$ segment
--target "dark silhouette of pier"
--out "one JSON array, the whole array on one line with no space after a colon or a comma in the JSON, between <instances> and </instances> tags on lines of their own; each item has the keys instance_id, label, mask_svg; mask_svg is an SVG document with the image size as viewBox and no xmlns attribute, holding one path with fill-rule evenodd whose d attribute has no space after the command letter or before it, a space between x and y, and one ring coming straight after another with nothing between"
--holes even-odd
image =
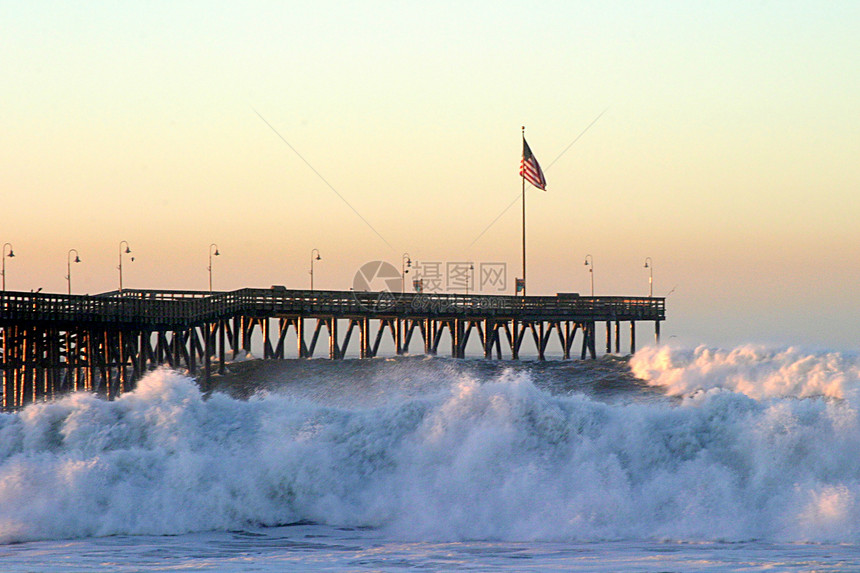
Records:
<instances>
[{"instance_id":1,"label":"dark silhouette of pier","mask_svg":"<svg viewBox=\"0 0 860 573\"><path fill-rule=\"evenodd\" d=\"M629 352L636 352L636 322L653 321L655 338L659 342L661 320L665 320L665 299L657 297L583 297L573 294L520 297L513 296L300 290L276 287L225 292L122 290L93 296L23 292L0 292L0 358L4 409L16 409L35 401L74 391L89 391L111 398L132 389L136 380L161 365L188 370L206 390L214 372L223 373L227 362L253 347L261 350L263 359L312 358L320 342L327 339L329 359L344 359L352 343L358 343L358 358L376 357L383 341L389 338L395 354L408 354L414 337L420 336L425 354L435 355L446 338L450 344L452 357L464 358L470 337L477 336L485 358L519 359L525 340L533 344L537 359L544 360L548 349L558 349L565 360L571 358L575 337L580 336L580 358L596 358L596 326L605 323L605 352L621 352L621 323L630 323Z\"/></svg>"}]
</instances>

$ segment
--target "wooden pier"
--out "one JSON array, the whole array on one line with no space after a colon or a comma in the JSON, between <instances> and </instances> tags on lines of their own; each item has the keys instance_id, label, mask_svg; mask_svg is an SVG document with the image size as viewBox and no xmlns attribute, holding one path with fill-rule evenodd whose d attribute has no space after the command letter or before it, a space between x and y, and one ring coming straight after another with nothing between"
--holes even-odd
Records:
<instances>
[{"instance_id":1,"label":"wooden pier","mask_svg":"<svg viewBox=\"0 0 860 573\"><path fill-rule=\"evenodd\" d=\"M533 354L542 361L550 350L570 360L576 336L580 337L580 358L596 358L597 325L605 324L605 353L621 353L621 323L629 323L629 353L636 352L636 322L653 321L655 340L659 342L661 320L665 320L665 299L656 297L582 297L573 294L521 297L510 296L336 291L303 291L276 287L215 293L192 291L124 290L90 296L23 292L0 292L0 365L2 369L3 409L10 410L73 391L90 391L111 398L132 389L137 378L162 365L187 370L207 389L213 371L223 373L225 364L244 351L258 350L262 359L312 358L323 339L327 340L329 359L344 359L353 342L353 356L369 359L378 355L383 341L390 339L392 353L407 354L415 336L421 336L423 354L436 355L445 338L450 343L451 357L464 358L470 337L477 336L484 358L516 359L533 344Z\"/></svg>"}]
</instances>

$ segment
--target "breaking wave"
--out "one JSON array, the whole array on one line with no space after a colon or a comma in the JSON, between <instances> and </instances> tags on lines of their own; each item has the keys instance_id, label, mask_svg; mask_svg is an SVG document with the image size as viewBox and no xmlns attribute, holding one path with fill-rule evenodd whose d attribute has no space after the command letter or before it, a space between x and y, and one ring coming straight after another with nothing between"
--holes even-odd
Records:
<instances>
[{"instance_id":1,"label":"breaking wave","mask_svg":"<svg viewBox=\"0 0 860 573\"><path fill-rule=\"evenodd\" d=\"M673 395L682 395L701 390L724 389L741 393L756 399L783 397L805 398L819 396L842 399L855 398L860 387L860 357L834 352L809 353L797 348L777 349L749 345L726 350L700 346L694 350L675 348L669 346L645 348L631 358L631 367L635 375L652 385L664 388Z\"/></svg>"},{"instance_id":2,"label":"breaking wave","mask_svg":"<svg viewBox=\"0 0 860 573\"><path fill-rule=\"evenodd\" d=\"M125 534L171 534L305 521L347 527L370 526L402 539L596 540L627 539L822 541L860 542L860 423L851 399L857 379L855 359L833 355L804 356L796 350L766 351L753 349L681 351L662 348L643 350L630 361L635 374L681 398L634 399L635 383L620 375L616 385L627 386L620 401L574 390L556 391L540 383L544 372L513 363L480 376L463 361L422 375L422 361L409 365L411 381L432 376L419 390L353 406L342 397L290 393L301 380L289 380L243 401L218 392L205 399L192 379L170 370L157 370L141 380L136 390L110 402L82 393L0 416L0 538L2 542ZM328 364L332 387L346 389L357 365ZM599 361L578 366L577 377L606 376L606 366ZM380 379L374 389L382 396L386 384L396 387L399 381Z\"/></svg>"}]
</instances>

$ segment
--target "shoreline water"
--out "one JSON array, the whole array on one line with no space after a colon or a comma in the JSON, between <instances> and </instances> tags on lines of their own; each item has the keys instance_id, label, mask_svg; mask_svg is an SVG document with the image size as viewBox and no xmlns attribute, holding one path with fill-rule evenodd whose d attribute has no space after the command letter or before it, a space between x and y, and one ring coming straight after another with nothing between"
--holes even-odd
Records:
<instances>
[{"instance_id":1,"label":"shoreline water","mask_svg":"<svg viewBox=\"0 0 860 573\"><path fill-rule=\"evenodd\" d=\"M394 571L412 569L439 571L462 570L534 572L541 571L603 572L632 571L642 572L691 571L850 571L860 569L860 547L855 545L804 543L774 543L751 540L736 542L691 542L637 540L548 542L510 542L488 541L447 542L405 542L387 538L375 530L331 527L310 524L247 529L227 532L208 532L169 536L122 536L54 541L42 541L0 546L0 560L6 572L47 572L56 573L112 570L120 573L143 570L246 571L250 568L259 571Z\"/></svg>"}]
</instances>

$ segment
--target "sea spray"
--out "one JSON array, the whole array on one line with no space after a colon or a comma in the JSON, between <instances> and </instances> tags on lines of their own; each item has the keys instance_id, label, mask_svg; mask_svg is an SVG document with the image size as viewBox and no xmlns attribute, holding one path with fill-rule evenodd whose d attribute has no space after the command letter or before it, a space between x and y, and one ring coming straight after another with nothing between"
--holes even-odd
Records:
<instances>
[{"instance_id":1,"label":"sea spray","mask_svg":"<svg viewBox=\"0 0 860 573\"><path fill-rule=\"evenodd\" d=\"M776 397L803 397L822 396L836 398L856 398L860 389L860 357L836 352L810 353L796 348L776 349L753 345L747 345L729 349L717 349L702 345L693 350L668 346L648 347L636 353L631 359L631 368L636 376L675 395L714 388L721 388L742 393L757 399Z\"/></svg>"},{"instance_id":2,"label":"sea spray","mask_svg":"<svg viewBox=\"0 0 860 573\"><path fill-rule=\"evenodd\" d=\"M591 392L553 391L534 378L546 371L511 362L481 377L468 362L449 361L441 371L431 364L432 380L421 381L421 369L409 368L408 376L421 391L396 393L351 407L345 397L314 393L314 399L290 394L303 381L287 379L244 401L217 392L205 400L191 379L166 369L153 372L140 381L136 390L110 402L81 393L0 416L0 535L4 541L126 534L170 534L306 521L344 527L371 526L401 539L472 540L478 539L531 540L664 539L689 540L858 541L860 517L860 425L850 400L817 397L754 397L713 384L689 393L680 400L635 400L627 389L622 400L598 399ZM356 364L322 366L347 394ZM402 388L403 381L382 377L360 383L382 397L385 383ZM595 364L576 369L577 380L606 375L606 365ZM759 360L782 362L767 353Z\"/></svg>"}]
</instances>

